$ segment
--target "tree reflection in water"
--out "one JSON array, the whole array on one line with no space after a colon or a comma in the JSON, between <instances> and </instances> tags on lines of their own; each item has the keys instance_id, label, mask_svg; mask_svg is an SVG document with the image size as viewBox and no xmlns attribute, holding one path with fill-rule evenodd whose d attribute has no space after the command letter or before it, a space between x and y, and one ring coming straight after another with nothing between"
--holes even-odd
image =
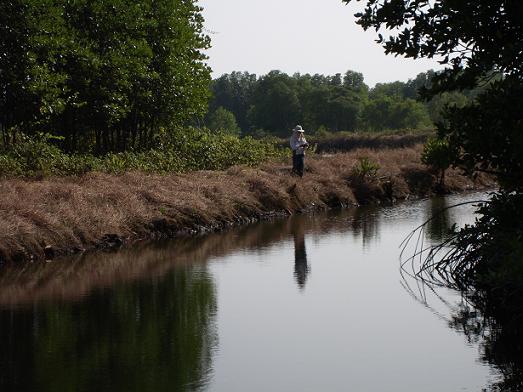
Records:
<instances>
[{"instance_id":1,"label":"tree reflection in water","mask_svg":"<svg viewBox=\"0 0 523 392\"><path fill-rule=\"evenodd\" d=\"M481 359L499 371L500 379L488 386L488 391L497 392L518 392L523 391L523 316L520 299L517 312L514 307L510 312L499 311L499 304L488 304L481 300L478 304L478 299L474 298L469 302L464 303L452 313L449 325L453 328L465 334L469 342L479 342L481 353Z\"/></svg>"},{"instance_id":2,"label":"tree reflection in water","mask_svg":"<svg viewBox=\"0 0 523 392\"><path fill-rule=\"evenodd\" d=\"M1 378L0 390L5 391L142 391L146 390L165 391L169 390L184 391L201 390L208 380L211 372L213 348L217 342L215 327L216 301L214 284L204 265L183 265L174 269L161 279L153 279L96 291L80 302L42 303L29 308L0 310L0 338L2 342L0 353Z\"/></svg>"},{"instance_id":3,"label":"tree reflection in water","mask_svg":"<svg viewBox=\"0 0 523 392\"><path fill-rule=\"evenodd\" d=\"M428 200L429 206L427 210L428 214L426 218L427 224L426 229L426 233L429 239L435 242L439 242L446 239L452 226L448 208L449 206L447 199L444 197L435 197Z\"/></svg>"},{"instance_id":4,"label":"tree reflection in water","mask_svg":"<svg viewBox=\"0 0 523 392\"><path fill-rule=\"evenodd\" d=\"M352 231L364 244L378 232L379 223L374 214L366 215L361 210L353 209L342 213L334 213L327 219L323 216L295 216L290 219L263 223L220 234L212 234L196 238L137 245L114 253L94 253L43 264L35 263L19 266L3 266L0 270L0 338L2 342L0 353L0 391L104 391L123 390L128 391L159 390L190 391L204 389L212 371L212 355L217 342L215 318L217 310L215 285L206 265L208 258L228 254L239 249L264 249L291 237L294 242L294 278L299 288L304 288L310 276L310 269L306 246L306 237L317 238L334 233Z\"/></svg>"},{"instance_id":5,"label":"tree reflection in water","mask_svg":"<svg viewBox=\"0 0 523 392\"><path fill-rule=\"evenodd\" d=\"M350 227L353 233L354 237L361 237L362 243L364 249L369 248L373 242L379 241L380 235L380 222L378 218L379 210L377 206L365 206L351 210Z\"/></svg>"}]
</instances>

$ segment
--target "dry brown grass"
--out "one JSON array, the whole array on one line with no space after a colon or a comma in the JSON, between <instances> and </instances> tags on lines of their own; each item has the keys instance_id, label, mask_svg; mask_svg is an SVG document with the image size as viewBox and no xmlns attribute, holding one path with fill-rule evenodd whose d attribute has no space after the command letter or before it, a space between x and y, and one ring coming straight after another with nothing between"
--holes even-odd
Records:
<instances>
[{"instance_id":1,"label":"dry brown grass","mask_svg":"<svg viewBox=\"0 0 523 392\"><path fill-rule=\"evenodd\" d=\"M290 214L306 210L360 204L370 201L377 202L392 198L401 199L411 194L424 195L431 192L435 179L419 161L421 145L410 148L380 150L360 149L347 153L308 156L304 178L292 177L288 162L271 162L256 168L238 166L219 172L205 171L174 175L155 175L133 172L118 176L96 173L91 173L81 177L53 178L36 181L13 179L0 181L0 261L11 261L44 258L44 248L51 245L57 254L62 254L142 239L221 229L229 226L278 214ZM353 168L363 156L381 165L376 179L355 180ZM449 190L455 191L493 184L486 179L476 183L452 170L446 179Z\"/></svg>"},{"instance_id":2,"label":"dry brown grass","mask_svg":"<svg viewBox=\"0 0 523 392\"><path fill-rule=\"evenodd\" d=\"M375 134L371 133L365 134L351 134L337 135L325 138L320 138L317 140L311 139L312 143L315 144L318 152L347 152L352 150L365 148L380 149L389 149L408 148L426 142L427 138L435 132L427 130L428 131L402 134L394 134L390 135L384 134Z\"/></svg>"}]
</instances>

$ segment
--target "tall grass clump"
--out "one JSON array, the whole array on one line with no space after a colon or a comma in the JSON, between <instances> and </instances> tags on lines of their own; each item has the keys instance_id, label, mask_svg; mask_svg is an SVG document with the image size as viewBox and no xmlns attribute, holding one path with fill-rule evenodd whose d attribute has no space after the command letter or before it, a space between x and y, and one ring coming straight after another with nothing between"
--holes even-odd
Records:
<instances>
[{"instance_id":1,"label":"tall grass clump","mask_svg":"<svg viewBox=\"0 0 523 392\"><path fill-rule=\"evenodd\" d=\"M22 137L17 144L8 149L0 149L0 177L25 177L34 178L50 176L79 175L93 171L118 174L128 171L140 171L152 173L178 173L197 170L222 170L234 165L247 165L252 166L268 160L286 156L288 151L269 141L256 140L250 137L243 138L221 132L212 132L206 129L186 128L169 133L169 136L160 136L156 142L156 148L142 151L113 152L102 155L95 155L91 153L66 153L59 148L60 140L49 135L40 135L33 137Z\"/></svg>"},{"instance_id":2,"label":"tall grass clump","mask_svg":"<svg viewBox=\"0 0 523 392\"><path fill-rule=\"evenodd\" d=\"M362 157L358 159L358 164L354 165L352 170L352 174L362 179L374 179L376 176L381 166L377 163L372 161L367 157Z\"/></svg>"}]
</instances>

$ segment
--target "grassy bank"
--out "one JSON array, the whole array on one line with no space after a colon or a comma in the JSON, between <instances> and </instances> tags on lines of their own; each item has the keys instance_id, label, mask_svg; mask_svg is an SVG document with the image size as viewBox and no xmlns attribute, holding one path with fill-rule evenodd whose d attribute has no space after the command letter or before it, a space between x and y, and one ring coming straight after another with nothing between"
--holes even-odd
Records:
<instances>
[{"instance_id":1,"label":"grassy bank","mask_svg":"<svg viewBox=\"0 0 523 392\"><path fill-rule=\"evenodd\" d=\"M210 230L217 230L274 215L291 214L307 210L404 199L412 195L429 195L437 179L419 162L422 145L409 148L378 150L359 149L348 153L309 156L306 163L307 169L303 179L291 176L288 161L279 159L254 168L243 165L231 167L223 171L201 171L168 175L150 174L138 171L115 175L93 172L81 176L53 177L37 180L13 178L1 180L0 219L0 260L4 262L43 258L91 249L117 246L123 243L149 238L170 237ZM452 170L446 177L448 191L458 191L490 184L481 177L476 183Z\"/></svg>"}]
</instances>

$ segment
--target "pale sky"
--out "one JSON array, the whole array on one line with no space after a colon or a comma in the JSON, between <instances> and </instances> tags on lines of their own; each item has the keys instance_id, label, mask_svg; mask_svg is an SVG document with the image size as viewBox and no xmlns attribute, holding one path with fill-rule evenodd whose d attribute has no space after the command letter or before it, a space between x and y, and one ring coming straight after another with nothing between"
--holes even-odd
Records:
<instances>
[{"instance_id":1,"label":"pale sky","mask_svg":"<svg viewBox=\"0 0 523 392\"><path fill-rule=\"evenodd\" d=\"M429 69L441 69L440 65L434 60L423 59L415 60L385 55L382 47L375 42L377 34L373 31L364 32L360 26L355 24L354 14L361 7L361 3L352 3L347 6L340 0L200 0L198 4L204 8L205 27L212 40L212 48L206 53L209 57L208 63L213 70L213 78L234 71L247 71L261 76L272 70L279 70L291 75L296 72L305 73L331 75L351 70L363 73L366 83L371 86L378 82L405 81Z\"/></svg>"}]
</instances>

